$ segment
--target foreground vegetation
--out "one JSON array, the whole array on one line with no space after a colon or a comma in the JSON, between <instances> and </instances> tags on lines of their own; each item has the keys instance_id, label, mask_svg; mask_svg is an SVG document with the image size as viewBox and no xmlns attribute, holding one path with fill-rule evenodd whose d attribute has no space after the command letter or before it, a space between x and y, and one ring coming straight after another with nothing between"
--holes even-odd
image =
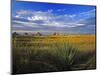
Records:
<instances>
[{"instance_id":1,"label":"foreground vegetation","mask_svg":"<svg viewBox=\"0 0 100 75\"><path fill-rule=\"evenodd\" d=\"M13 42L12 40L13 46L13 72L14 74L25 73L32 73L47 72L64 71L80 70L91 69L95 69L96 67L96 61L95 40L95 36L93 35L77 35L59 36L29 36L24 36L16 35L18 36L13 36Z\"/></svg>"}]
</instances>

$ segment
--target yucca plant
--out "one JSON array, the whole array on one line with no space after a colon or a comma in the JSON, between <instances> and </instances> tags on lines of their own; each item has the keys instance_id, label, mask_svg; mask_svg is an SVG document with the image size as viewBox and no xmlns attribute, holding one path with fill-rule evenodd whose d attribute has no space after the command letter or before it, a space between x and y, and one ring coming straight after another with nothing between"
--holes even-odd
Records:
<instances>
[{"instance_id":1,"label":"yucca plant","mask_svg":"<svg viewBox=\"0 0 100 75\"><path fill-rule=\"evenodd\" d=\"M59 65L57 66L59 66L61 70L71 70L71 69L74 64L74 62L76 58L78 51L78 49L71 46L71 45L67 43L63 43L61 44L57 43L53 45L54 47L53 46L54 53L53 51L54 55L58 58L56 59L59 59L59 64L58 62Z\"/></svg>"}]
</instances>

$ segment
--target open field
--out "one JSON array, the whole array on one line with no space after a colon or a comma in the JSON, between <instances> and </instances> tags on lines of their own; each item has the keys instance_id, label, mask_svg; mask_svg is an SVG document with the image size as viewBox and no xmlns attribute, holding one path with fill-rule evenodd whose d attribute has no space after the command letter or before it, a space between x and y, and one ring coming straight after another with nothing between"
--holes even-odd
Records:
<instances>
[{"instance_id":1,"label":"open field","mask_svg":"<svg viewBox=\"0 0 100 75\"><path fill-rule=\"evenodd\" d=\"M28 36L30 35L25 36L15 35L17 36L13 36L12 46L13 48L13 72L16 73L33 73L42 72L65 71L80 70L91 69L95 69L96 67L96 51L95 44L96 40L95 39L95 35L70 35L62 36L64 35L52 36Z\"/></svg>"}]
</instances>

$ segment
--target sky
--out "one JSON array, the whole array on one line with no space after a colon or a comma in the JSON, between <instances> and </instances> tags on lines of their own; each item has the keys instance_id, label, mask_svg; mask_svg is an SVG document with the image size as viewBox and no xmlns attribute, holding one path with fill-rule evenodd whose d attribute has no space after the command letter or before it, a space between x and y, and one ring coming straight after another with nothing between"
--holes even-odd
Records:
<instances>
[{"instance_id":1,"label":"sky","mask_svg":"<svg viewBox=\"0 0 100 75\"><path fill-rule=\"evenodd\" d=\"M96 22L96 8L95 6L83 5L66 4L62 4L48 3L36 2L32 2L18 1L12 0L12 31L15 32L15 31L18 32L39 32L47 34L56 32L70 34L95 34Z\"/></svg>"}]
</instances>

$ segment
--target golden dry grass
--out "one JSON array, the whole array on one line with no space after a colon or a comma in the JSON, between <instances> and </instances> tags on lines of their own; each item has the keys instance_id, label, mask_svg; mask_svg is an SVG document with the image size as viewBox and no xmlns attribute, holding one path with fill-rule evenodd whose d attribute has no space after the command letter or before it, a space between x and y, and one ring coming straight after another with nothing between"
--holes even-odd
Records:
<instances>
[{"instance_id":1,"label":"golden dry grass","mask_svg":"<svg viewBox=\"0 0 100 75\"><path fill-rule=\"evenodd\" d=\"M62 36L64 35L54 36L22 36L18 35L13 37L13 56L13 70L14 74L18 73L24 73L43 72L60 71L80 70L89 69L95 69L96 67L96 59L95 54L96 50L95 45L96 41L95 39L95 35L70 35Z\"/></svg>"},{"instance_id":2,"label":"golden dry grass","mask_svg":"<svg viewBox=\"0 0 100 75\"><path fill-rule=\"evenodd\" d=\"M95 50L95 44L96 40L95 39L95 35L70 35L64 36L61 35L57 36L22 36L22 39L21 37L14 39L16 43L17 40L18 43L18 41L21 43L17 44L18 46L19 44L21 45L25 44L28 45L30 44L31 46L35 44L35 45L37 44L44 45L41 47L45 47L45 48L49 46L50 44L53 45L55 43L61 43L59 44L64 43L68 43L72 45L74 47L80 48L78 49L81 51L91 51ZM15 42L14 45L16 45L16 44Z\"/></svg>"}]
</instances>

